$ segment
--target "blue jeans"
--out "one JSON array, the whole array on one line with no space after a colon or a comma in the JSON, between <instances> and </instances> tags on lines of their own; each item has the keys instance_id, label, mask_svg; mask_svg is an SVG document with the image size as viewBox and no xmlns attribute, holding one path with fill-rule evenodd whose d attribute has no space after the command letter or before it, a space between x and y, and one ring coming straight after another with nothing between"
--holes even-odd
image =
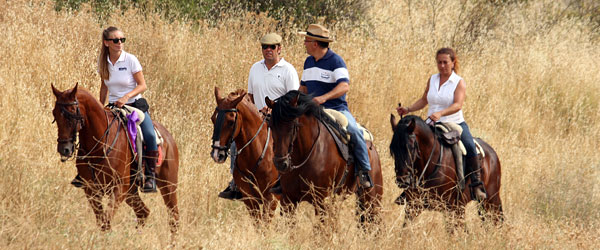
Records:
<instances>
[{"instance_id":1,"label":"blue jeans","mask_svg":"<svg viewBox=\"0 0 600 250\"><path fill-rule=\"evenodd\" d=\"M144 121L140 124L141 129L143 134L144 142L146 146L146 151L154 151L158 150L156 138L156 135L154 131L154 127L152 121L148 112L144 112L145 117Z\"/></svg>"},{"instance_id":2,"label":"blue jeans","mask_svg":"<svg viewBox=\"0 0 600 250\"><path fill-rule=\"evenodd\" d=\"M339 111L344 114L344 115L348 120L348 127L347 129L351 137L351 142L354 146L355 168L356 171L361 170L370 171L371 169L366 143L363 137L362 131L358 127L355 119L352 115L348 110Z\"/></svg>"},{"instance_id":3,"label":"blue jeans","mask_svg":"<svg viewBox=\"0 0 600 250\"><path fill-rule=\"evenodd\" d=\"M476 146L474 142L468 126L465 121L459 124L462 127L463 131L461 135L461 140L464 145L467 152L467 156L465 157L473 157L477 156Z\"/></svg>"}]
</instances>

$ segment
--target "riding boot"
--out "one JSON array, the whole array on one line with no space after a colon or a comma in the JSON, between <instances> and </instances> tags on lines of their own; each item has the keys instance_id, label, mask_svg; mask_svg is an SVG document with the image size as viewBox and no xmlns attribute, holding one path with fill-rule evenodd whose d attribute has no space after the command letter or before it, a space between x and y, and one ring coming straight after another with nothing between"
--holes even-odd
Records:
<instances>
[{"instance_id":1,"label":"riding boot","mask_svg":"<svg viewBox=\"0 0 600 250\"><path fill-rule=\"evenodd\" d=\"M144 173L145 175L144 184L142 190L142 192L146 193L150 193L157 192L156 187L156 183L155 178L156 174L155 171L156 165L158 158L158 151L148 151L146 155L147 156L142 157L145 159L146 164Z\"/></svg>"},{"instance_id":2,"label":"riding boot","mask_svg":"<svg viewBox=\"0 0 600 250\"><path fill-rule=\"evenodd\" d=\"M473 157L466 157L467 168L471 171L470 177L471 175L471 184L469 185L472 189L474 194L473 200L482 201L486 199L487 195L483 183L481 179L481 167L478 156Z\"/></svg>"},{"instance_id":3,"label":"riding boot","mask_svg":"<svg viewBox=\"0 0 600 250\"><path fill-rule=\"evenodd\" d=\"M77 188L82 188L84 183L83 180L79 174L77 174L75 178L71 181L71 184Z\"/></svg>"},{"instance_id":4,"label":"riding boot","mask_svg":"<svg viewBox=\"0 0 600 250\"><path fill-rule=\"evenodd\" d=\"M278 178L273 186L273 187L270 188L269 192L277 195L282 194L282 189L280 180L280 176L278 176Z\"/></svg>"},{"instance_id":5,"label":"riding boot","mask_svg":"<svg viewBox=\"0 0 600 250\"><path fill-rule=\"evenodd\" d=\"M357 174L359 181L359 185L363 188L367 189L373 187L372 181L368 171L366 170L359 170Z\"/></svg>"},{"instance_id":6,"label":"riding boot","mask_svg":"<svg viewBox=\"0 0 600 250\"><path fill-rule=\"evenodd\" d=\"M243 197L242 194L239 190L233 179L232 179L226 189L219 193L218 197L231 200L238 200L242 198Z\"/></svg>"}]
</instances>

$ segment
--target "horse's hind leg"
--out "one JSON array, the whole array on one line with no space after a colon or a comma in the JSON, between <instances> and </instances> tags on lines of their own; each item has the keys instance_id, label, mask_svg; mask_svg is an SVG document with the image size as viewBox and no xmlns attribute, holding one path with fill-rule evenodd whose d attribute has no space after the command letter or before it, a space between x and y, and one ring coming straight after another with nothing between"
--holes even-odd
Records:
<instances>
[{"instance_id":1,"label":"horse's hind leg","mask_svg":"<svg viewBox=\"0 0 600 250\"><path fill-rule=\"evenodd\" d=\"M87 198L91 206L96 217L96 221L98 226L104 231L110 230L110 225L107 220L106 215L103 209L102 202L102 193L98 190L94 189L89 186L85 186L84 189Z\"/></svg>"},{"instance_id":2,"label":"horse's hind leg","mask_svg":"<svg viewBox=\"0 0 600 250\"><path fill-rule=\"evenodd\" d=\"M484 207L486 212L488 212L488 215L491 216L494 223L499 224L503 222L504 221L504 217L501 199L500 198L498 194L496 194L488 200L484 202L483 207ZM484 219L482 216L482 220Z\"/></svg>"},{"instance_id":3,"label":"horse's hind leg","mask_svg":"<svg viewBox=\"0 0 600 250\"><path fill-rule=\"evenodd\" d=\"M174 183L169 183L164 179L157 179L157 185L163 198L164 202L167 207L169 216L169 224L171 228L171 232L175 234L178 230L179 224L179 216L177 196L176 192L177 186L176 182Z\"/></svg>"},{"instance_id":4,"label":"horse's hind leg","mask_svg":"<svg viewBox=\"0 0 600 250\"><path fill-rule=\"evenodd\" d=\"M365 190L361 188L357 192L357 215L359 215L360 225L364 229L367 224L378 224L380 221L379 215L380 205L380 198L373 188L365 192Z\"/></svg>"},{"instance_id":5,"label":"horse's hind leg","mask_svg":"<svg viewBox=\"0 0 600 250\"><path fill-rule=\"evenodd\" d=\"M133 210L138 220L137 221L137 228L140 228L144 226L147 218L148 217L150 212L148 208L146 206L141 199L138 192L134 193L129 193L126 198L125 201Z\"/></svg>"}]
</instances>

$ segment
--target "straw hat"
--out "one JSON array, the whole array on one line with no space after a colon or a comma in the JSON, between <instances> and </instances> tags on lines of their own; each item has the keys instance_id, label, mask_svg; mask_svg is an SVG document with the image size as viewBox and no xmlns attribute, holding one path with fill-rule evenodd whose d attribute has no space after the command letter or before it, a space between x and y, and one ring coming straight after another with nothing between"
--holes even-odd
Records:
<instances>
[{"instance_id":1,"label":"straw hat","mask_svg":"<svg viewBox=\"0 0 600 250\"><path fill-rule=\"evenodd\" d=\"M306 32L298 32L298 34L308 37L309 37L318 41L327 42L333 42L334 40L330 37L329 30L322 26L318 24L310 24L307 29Z\"/></svg>"},{"instance_id":2,"label":"straw hat","mask_svg":"<svg viewBox=\"0 0 600 250\"><path fill-rule=\"evenodd\" d=\"M281 44L282 38L281 36L275 33L270 33L265 35L260 39L260 43L264 45L274 45Z\"/></svg>"}]
</instances>

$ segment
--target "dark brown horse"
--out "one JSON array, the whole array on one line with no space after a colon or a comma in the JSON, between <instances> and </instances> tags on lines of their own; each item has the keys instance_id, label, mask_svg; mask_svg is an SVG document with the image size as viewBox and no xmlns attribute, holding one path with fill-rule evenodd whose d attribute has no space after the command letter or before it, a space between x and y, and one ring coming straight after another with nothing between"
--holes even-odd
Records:
<instances>
[{"instance_id":1,"label":"dark brown horse","mask_svg":"<svg viewBox=\"0 0 600 250\"><path fill-rule=\"evenodd\" d=\"M110 110L103 108L102 104L85 89L78 89L77 84L73 89L62 92L51 86L57 101L53 110L53 115L58 127L58 144L57 149L61 156L62 161L68 160L77 150L76 167L85 184L83 188L96 216L97 222L102 230L111 230L110 222L119 205L123 200L132 207L137 217L138 228L143 226L149 214L149 210L140 198L137 184L132 180L131 169L134 163L134 155L128 144L126 129ZM159 130L165 140L162 146L164 161L161 166L156 168L157 175L156 180L170 216L169 221L172 233L177 231L179 216L176 191L178 176L178 150L172 135L160 124L154 121L154 126ZM106 212L102 205L102 199L105 195L110 195L109 207ZM78 144L74 144L78 133Z\"/></svg>"},{"instance_id":2,"label":"dark brown horse","mask_svg":"<svg viewBox=\"0 0 600 250\"><path fill-rule=\"evenodd\" d=\"M267 99L267 105L273 110L269 125L273 131L274 159L275 165L281 173L281 184L283 192L281 199L282 206L286 212L293 212L300 201L307 201L315 206L315 213L322 217L327 210L323 202L326 197L334 193L340 194L354 192L358 195L360 219L361 223L376 221L381 205L381 199L383 192L382 175L379 157L375 147L371 142L367 142L369 157L372 169L370 173L375 187L365 190L358 187L354 165L348 165L339 152L333 137L323 123L330 118L324 113L322 107L313 102L311 96L298 91L291 91L274 102Z\"/></svg>"},{"instance_id":3,"label":"dark brown horse","mask_svg":"<svg viewBox=\"0 0 600 250\"><path fill-rule=\"evenodd\" d=\"M442 145L441 140L435 135L433 126L428 125L418 116L406 116L397 123L395 118L392 114L390 121L394 132L390 147L390 151L395 161L395 169L398 186L406 190L404 194L406 201L406 222L414 218L424 209L446 209L455 212L461 219L464 213L464 207L471 199L472 195L468 186L471 178L466 178L466 187L462 190L458 189L457 180L456 165L450 148ZM482 146L486 156L481 163L482 169L482 178L488 197L482 201L482 207L497 220L502 220L503 216L500 194L501 178L501 166L497 155L493 148L478 137L477 142Z\"/></svg>"},{"instance_id":4,"label":"dark brown horse","mask_svg":"<svg viewBox=\"0 0 600 250\"><path fill-rule=\"evenodd\" d=\"M212 150L211 155L214 161L218 163L225 162L232 142L235 141L237 148L237 156L233 173L234 180L243 194L243 201L252 216L257 219L270 219L277 206L278 197L270 193L269 190L275 182L278 174L273 163L273 151L270 130L254 105L244 91L240 89L229 94L227 98L222 98L219 89L215 86L215 97L217 106L211 118L214 125Z\"/></svg>"}]
</instances>

